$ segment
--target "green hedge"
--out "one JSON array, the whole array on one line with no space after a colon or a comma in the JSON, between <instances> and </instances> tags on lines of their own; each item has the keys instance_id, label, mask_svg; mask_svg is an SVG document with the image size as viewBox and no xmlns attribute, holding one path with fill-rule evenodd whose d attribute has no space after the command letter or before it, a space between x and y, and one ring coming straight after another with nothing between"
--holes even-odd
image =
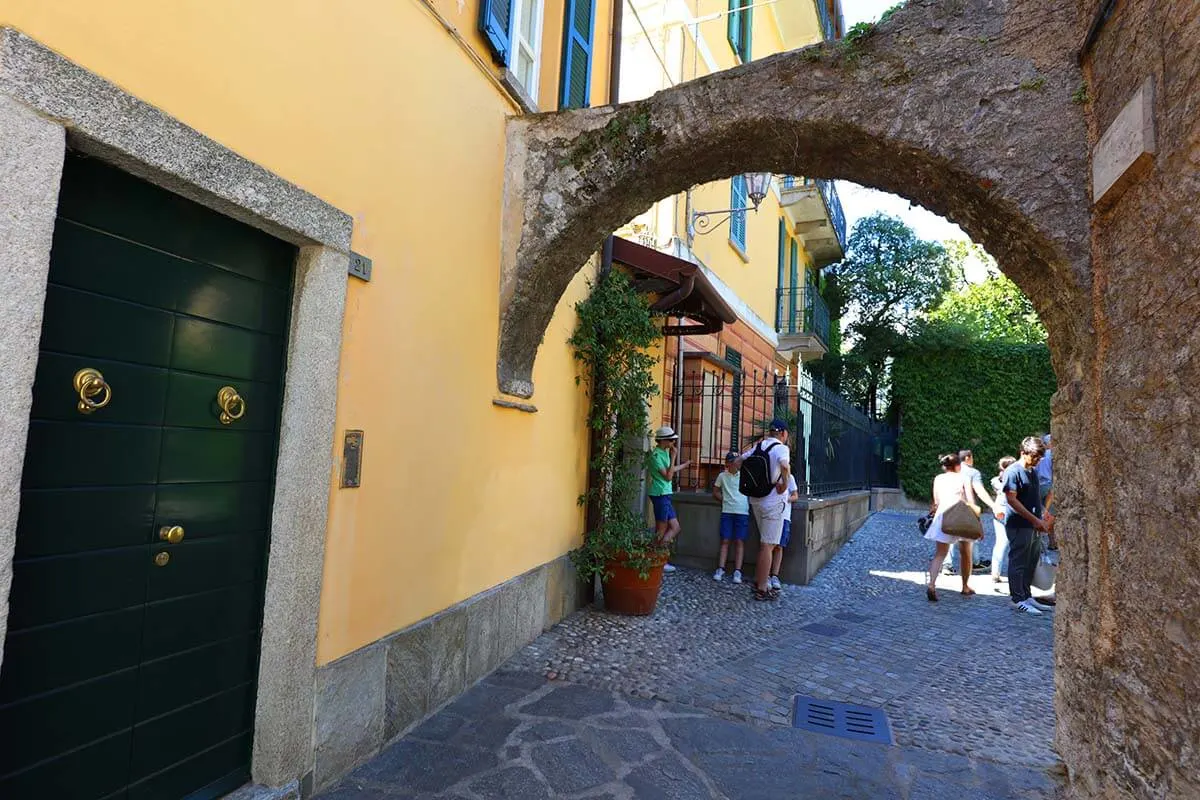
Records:
<instances>
[{"instance_id":1,"label":"green hedge","mask_svg":"<svg viewBox=\"0 0 1200 800\"><path fill-rule=\"evenodd\" d=\"M991 342L954 342L936 339L911 345L893 363L893 397L900 411L899 476L908 497L929 499L932 480L939 473L938 454L970 448L975 456L975 466L984 474L985 482L996 473L996 463L1003 455L1016 455L1022 438L1049 430L1049 400L1057 385L1046 345Z\"/></svg>"}]
</instances>

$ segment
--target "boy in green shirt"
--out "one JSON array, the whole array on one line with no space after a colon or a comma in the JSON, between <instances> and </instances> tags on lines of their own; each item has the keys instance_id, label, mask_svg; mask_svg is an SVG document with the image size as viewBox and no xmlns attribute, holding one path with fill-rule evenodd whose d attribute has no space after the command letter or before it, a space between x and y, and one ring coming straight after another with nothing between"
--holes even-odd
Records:
<instances>
[{"instance_id":1,"label":"boy in green shirt","mask_svg":"<svg viewBox=\"0 0 1200 800\"><path fill-rule=\"evenodd\" d=\"M655 432L656 447L650 453L649 486L648 493L654 511L657 540L667 546L679 535L680 526L671 501L673 489L673 480L676 474L689 466L690 462L676 464L678 435L668 426L663 426ZM672 567L664 571L673 571Z\"/></svg>"}]
</instances>

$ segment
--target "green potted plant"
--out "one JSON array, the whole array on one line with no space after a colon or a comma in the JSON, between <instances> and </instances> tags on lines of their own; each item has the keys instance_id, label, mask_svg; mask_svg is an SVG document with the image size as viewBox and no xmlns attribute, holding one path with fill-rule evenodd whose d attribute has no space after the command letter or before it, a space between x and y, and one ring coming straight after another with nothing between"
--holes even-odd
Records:
<instances>
[{"instance_id":1,"label":"green potted plant","mask_svg":"<svg viewBox=\"0 0 1200 800\"><path fill-rule=\"evenodd\" d=\"M601 577L606 609L619 613L650 615L655 609L668 552L647 527L641 501L641 483L645 457L643 445L648 427L647 401L659 391L652 374L658 360L647 351L661 336L647 298L636 290L622 272L610 271L599 278L586 299L575 305L580 324L569 342L583 373L575 378L578 384L586 379L591 402L588 424L592 432L589 487L579 502L589 507L589 525L582 545L571 553L572 561L583 580Z\"/></svg>"}]
</instances>

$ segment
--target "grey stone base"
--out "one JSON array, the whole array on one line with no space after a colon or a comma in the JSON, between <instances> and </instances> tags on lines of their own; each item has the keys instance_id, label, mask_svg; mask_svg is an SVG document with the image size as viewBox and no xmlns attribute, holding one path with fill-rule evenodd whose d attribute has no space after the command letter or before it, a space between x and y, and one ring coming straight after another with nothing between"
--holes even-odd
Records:
<instances>
[{"instance_id":1,"label":"grey stone base","mask_svg":"<svg viewBox=\"0 0 1200 800\"><path fill-rule=\"evenodd\" d=\"M349 654L318 669L315 707L315 788L320 789L331 784L460 695L552 625L587 602L587 587L579 580L568 558L564 556L464 601L436 615Z\"/></svg>"},{"instance_id":2,"label":"grey stone base","mask_svg":"<svg viewBox=\"0 0 1200 800\"><path fill-rule=\"evenodd\" d=\"M905 498L901 490L897 488L871 488L870 510L873 511L885 510L903 507Z\"/></svg>"},{"instance_id":3,"label":"grey stone base","mask_svg":"<svg viewBox=\"0 0 1200 800\"><path fill-rule=\"evenodd\" d=\"M793 504L792 515L791 544L785 550L779 577L786 583L807 585L821 568L865 521L870 512L871 492L863 490L820 498L804 498ZM714 569L720 548L719 528L721 506L708 494L676 494L672 500L682 527L672 563L702 569ZM752 572L759 547L758 530L752 516L745 551L743 571L748 575Z\"/></svg>"}]
</instances>

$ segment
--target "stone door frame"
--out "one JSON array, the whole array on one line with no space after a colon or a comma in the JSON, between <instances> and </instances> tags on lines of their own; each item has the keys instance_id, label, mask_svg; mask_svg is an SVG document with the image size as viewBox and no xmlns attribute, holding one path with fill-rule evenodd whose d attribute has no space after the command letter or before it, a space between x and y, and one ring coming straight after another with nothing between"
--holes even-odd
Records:
<instances>
[{"instance_id":1,"label":"stone door frame","mask_svg":"<svg viewBox=\"0 0 1200 800\"><path fill-rule=\"evenodd\" d=\"M287 351L287 365L280 425L256 707L252 769L254 782L277 786L310 776L313 766L313 718L317 630L336 418L337 384L353 217L233 152L12 28L0 28L0 219L0 368L7 379L0 383L0 440L6 455L0 467L0 664L6 631L22 471L62 166L68 146L298 246Z\"/></svg>"}]
</instances>

